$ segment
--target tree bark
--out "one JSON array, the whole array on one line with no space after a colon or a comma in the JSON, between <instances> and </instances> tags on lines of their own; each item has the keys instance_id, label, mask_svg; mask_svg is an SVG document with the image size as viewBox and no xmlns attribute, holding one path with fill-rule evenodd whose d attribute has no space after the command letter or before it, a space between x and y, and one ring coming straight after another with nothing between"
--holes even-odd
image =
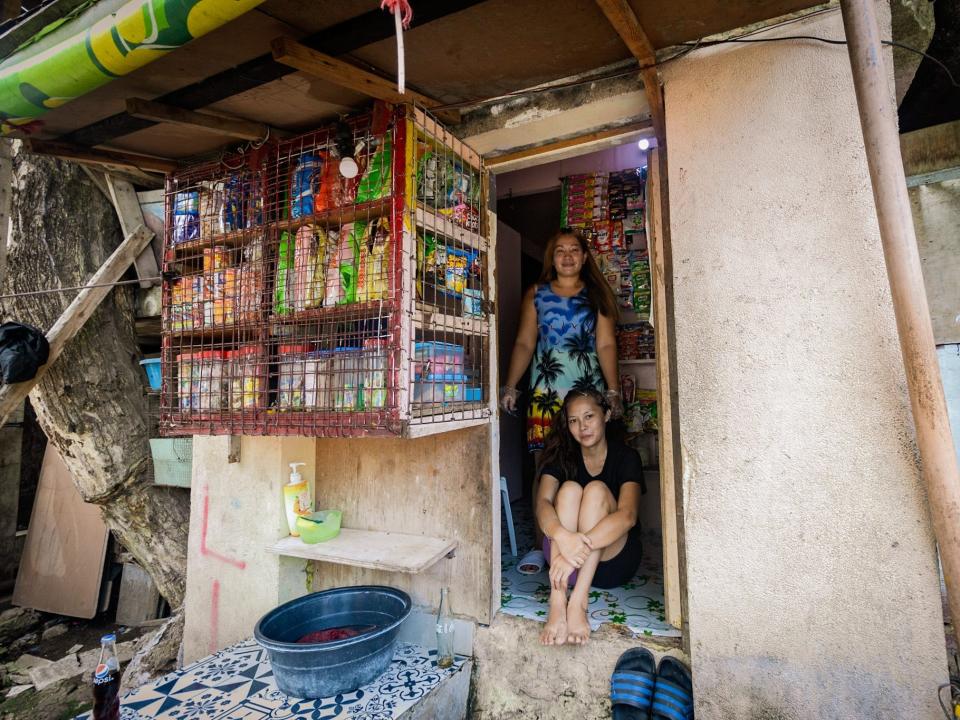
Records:
<instances>
[{"instance_id":1,"label":"tree bark","mask_svg":"<svg viewBox=\"0 0 960 720\"><path fill-rule=\"evenodd\" d=\"M40 425L69 468L83 500L101 506L104 521L152 578L173 609L181 607L184 596L190 496L181 489L153 486L149 440L150 427L134 321L134 291L131 285L115 287L29 396ZM78 165L24 152L21 143L14 143L14 174L7 276L0 279L3 295L83 284L122 241L119 223L112 205ZM29 323L47 331L71 301L75 292L18 297L2 302L5 319Z\"/></svg>"}]
</instances>

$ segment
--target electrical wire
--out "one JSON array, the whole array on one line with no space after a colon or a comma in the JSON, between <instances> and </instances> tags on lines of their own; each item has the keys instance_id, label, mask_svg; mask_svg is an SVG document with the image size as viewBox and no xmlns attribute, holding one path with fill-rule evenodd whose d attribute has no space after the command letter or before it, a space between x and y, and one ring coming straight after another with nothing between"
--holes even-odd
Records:
<instances>
[{"instance_id":1,"label":"electrical wire","mask_svg":"<svg viewBox=\"0 0 960 720\"><path fill-rule=\"evenodd\" d=\"M806 35L794 35L781 37L763 38L734 38L683 44L691 46L689 51L679 53L655 64L659 66L677 59L687 52L691 52L698 47L709 47L723 44L736 43L761 43L802 40L814 41L832 45L847 45L847 40L838 40ZM907 50L928 59L942 69L954 87L960 88L958 83L950 70L943 62L926 52L892 40L881 40L881 44Z\"/></svg>"},{"instance_id":2,"label":"electrical wire","mask_svg":"<svg viewBox=\"0 0 960 720\"><path fill-rule=\"evenodd\" d=\"M455 109L478 106L518 97L535 95L556 90L585 85L599 81L610 80L628 76L650 67L658 67L682 58L700 48L736 43L762 43L803 40L814 41L832 45L846 45L847 41L807 35L796 35L766 38L752 38L745 36L715 40L698 39L694 42L682 43L683 49L671 56L648 65L636 65L626 69L563 82L544 85L540 87L515 91L492 97L449 103L431 108L432 111ZM947 76L954 87L960 88L949 67L937 58L924 51L894 40L881 40L881 44L902 49L919 55L936 64ZM755 30L748 34L765 31L803 20L824 12L828 12L832 8L825 8L780 23Z\"/></svg>"},{"instance_id":3,"label":"electrical wire","mask_svg":"<svg viewBox=\"0 0 960 720\"><path fill-rule=\"evenodd\" d=\"M102 287L110 287L138 283L146 281L159 281L164 278L158 276L152 277L106 283L86 285L62 288L48 289L18 293L6 295L0 295L0 300L14 299L23 297L50 294L62 293Z\"/></svg>"}]
</instances>

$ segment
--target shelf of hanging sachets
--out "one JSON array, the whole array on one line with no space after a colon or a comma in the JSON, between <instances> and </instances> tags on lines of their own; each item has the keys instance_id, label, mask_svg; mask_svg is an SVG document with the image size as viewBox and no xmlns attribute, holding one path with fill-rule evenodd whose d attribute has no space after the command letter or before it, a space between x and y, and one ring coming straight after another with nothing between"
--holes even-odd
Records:
<instances>
[{"instance_id":1,"label":"shelf of hanging sachets","mask_svg":"<svg viewBox=\"0 0 960 720\"><path fill-rule=\"evenodd\" d=\"M494 412L491 397L493 308L489 298L494 248L485 236L487 221L482 159L422 110L408 106L375 106L374 110L263 147L257 154L226 154L218 161L183 168L168 179L164 294L162 432L347 437L374 435L415 437L489 421ZM255 346L259 353L256 403L239 414L216 404L217 362L222 357L222 377L247 378L226 360ZM415 370L422 347L454 347L464 360L454 377ZM200 402L191 401L192 385L178 382L186 369L199 374ZM247 282L241 301L231 293Z\"/></svg>"}]
</instances>

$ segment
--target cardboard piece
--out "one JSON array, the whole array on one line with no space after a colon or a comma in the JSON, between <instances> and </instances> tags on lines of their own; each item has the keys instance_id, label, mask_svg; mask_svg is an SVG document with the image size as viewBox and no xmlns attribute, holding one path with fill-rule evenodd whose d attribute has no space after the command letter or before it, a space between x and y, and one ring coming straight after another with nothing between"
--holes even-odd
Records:
<instances>
[{"instance_id":1,"label":"cardboard piece","mask_svg":"<svg viewBox=\"0 0 960 720\"><path fill-rule=\"evenodd\" d=\"M12 600L15 605L73 617L91 618L96 614L109 534L98 507L83 501L66 466L53 446L48 444L44 457L36 497Z\"/></svg>"}]
</instances>

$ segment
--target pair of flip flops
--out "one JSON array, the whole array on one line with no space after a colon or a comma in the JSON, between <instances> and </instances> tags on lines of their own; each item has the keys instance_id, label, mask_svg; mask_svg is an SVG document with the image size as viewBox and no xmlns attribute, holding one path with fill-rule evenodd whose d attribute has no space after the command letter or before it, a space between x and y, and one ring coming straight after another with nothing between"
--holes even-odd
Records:
<instances>
[{"instance_id":1,"label":"pair of flip flops","mask_svg":"<svg viewBox=\"0 0 960 720\"><path fill-rule=\"evenodd\" d=\"M694 718L691 672L680 662L671 656L663 656L658 667L652 653L644 648L632 648L620 656L611 679L611 693L612 713L614 720L690 720Z\"/></svg>"}]
</instances>

